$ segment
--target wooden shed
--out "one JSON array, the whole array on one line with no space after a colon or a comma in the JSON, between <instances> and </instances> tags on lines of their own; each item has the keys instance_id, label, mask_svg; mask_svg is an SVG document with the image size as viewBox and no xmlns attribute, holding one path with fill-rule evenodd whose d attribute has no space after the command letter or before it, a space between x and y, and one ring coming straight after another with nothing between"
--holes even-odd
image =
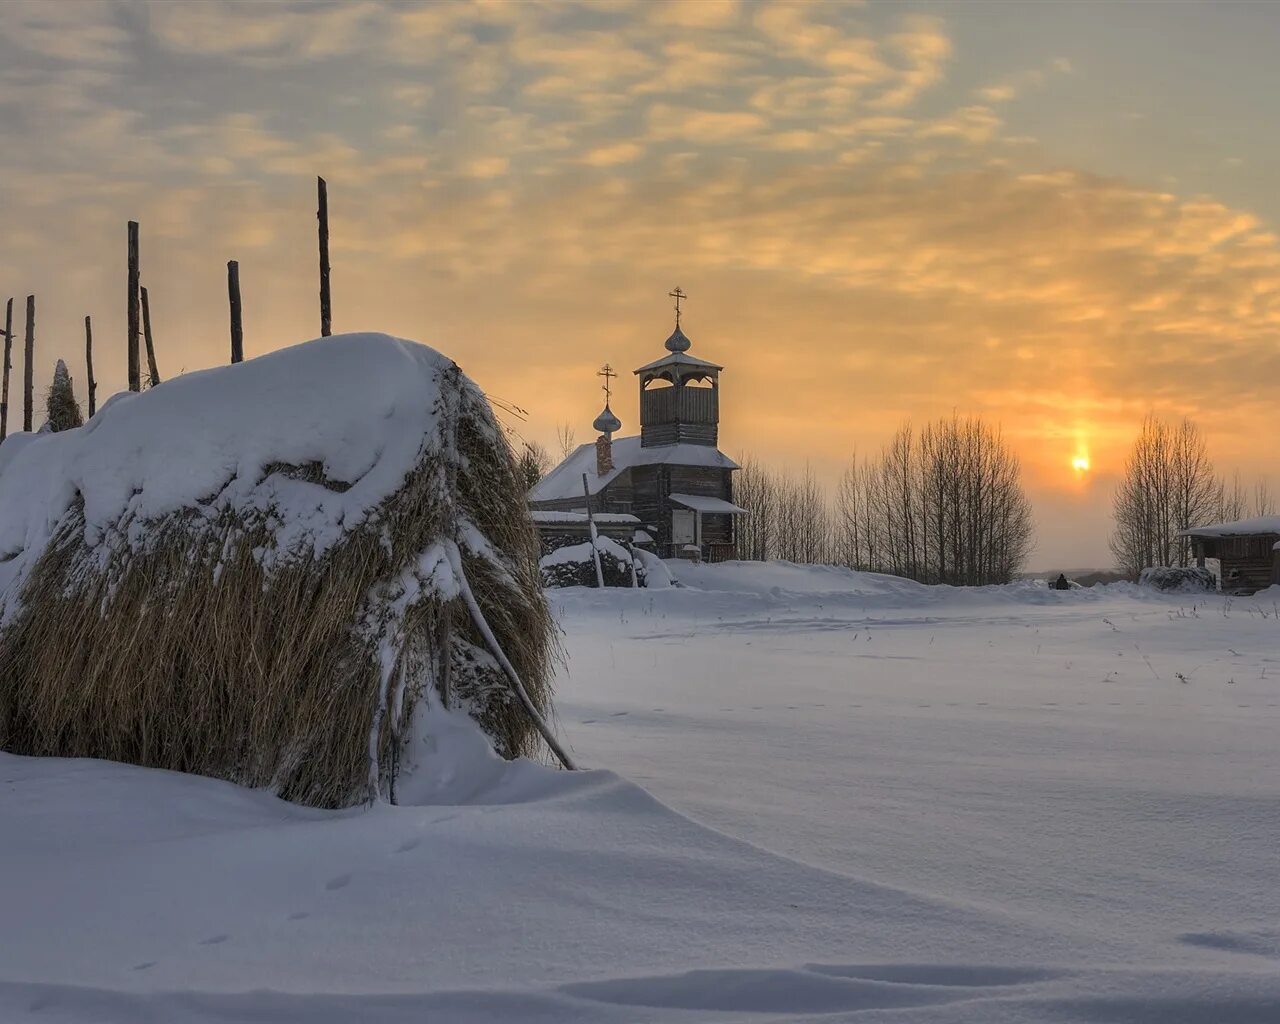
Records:
<instances>
[{"instance_id":1,"label":"wooden shed","mask_svg":"<svg viewBox=\"0 0 1280 1024\"><path fill-rule=\"evenodd\" d=\"M1218 559L1221 567L1220 580L1224 593L1250 594L1274 584L1280 584L1280 516L1263 516L1238 521L1188 529L1180 534L1191 539L1198 566L1203 566L1206 559Z\"/></svg>"}]
</instances>

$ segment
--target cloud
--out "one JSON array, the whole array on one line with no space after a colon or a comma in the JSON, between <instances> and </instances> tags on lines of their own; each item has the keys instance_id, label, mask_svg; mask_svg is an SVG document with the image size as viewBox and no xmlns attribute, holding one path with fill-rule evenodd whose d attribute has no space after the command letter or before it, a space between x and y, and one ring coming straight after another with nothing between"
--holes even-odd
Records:
<instances>
[{"instance_id":1,"label":"cloud","mask_svg":"<svg viewBox=\"0 0 1280 1024\"><path fill-rule=\"evenodd\" d=\"M190 369L223 358L226 259L241 258L248 328L259 350L314 334L314 174L330 180L335 295L340 326L385 328L439 343L496 391L531 406L538 424L580 418L593 386L564 369L589 350L616 363L647 361L669 329L665 293L677 280L693 294L687 319L698 350L726 362L726 438L775 457L799 449L836 464L854 444L870 449L902 419L946 414L955 403L1005 423L1031 473L1050 481L1060 460L1055 438L1087 428L1104 465L1147 407L1198 415L1227 451L1249 456L1248 424L1265 422L1280 354L1280 241L1259 216L1226 201L1076 168L1009 134L1000 105L1054 84L1069 66L991 68L984 87L947 88L955 51L942 21L827 4L294 5L150 7L146 18L95 5L79 23L55 4L0 23L7 60L0 70L0 177L8 202L3 258L14 292L39 291L48 307L48 339L72 338L85 311L103 317L102 338L121 337L118 267L125 219L143 222L145 265L169 359ZM118 55L159 43L143 72L123 74ZM103 352L103 382L123 377L116 351Z\"/></svg>"},{"instance_id":2,"label":"cloud","mask_svg":"<svg viewBox=\"0 0 1280 1024\"><path fill-rule=\"evenodd\" d=\"M129 34L117 23L115 6L86 0L60 0L56 4L43 0L10 0L4 6L0 26L0 38L25 51L69 63L84 65L118 64L128 59Z\"/></svg>"}]
</instances>

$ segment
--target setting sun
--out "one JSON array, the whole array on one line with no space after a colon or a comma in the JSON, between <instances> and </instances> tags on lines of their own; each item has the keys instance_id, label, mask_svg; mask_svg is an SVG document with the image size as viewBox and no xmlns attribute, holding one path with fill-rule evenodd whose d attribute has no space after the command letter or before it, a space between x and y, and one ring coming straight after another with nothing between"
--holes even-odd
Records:
<instances>
[{"instance_id":1,"label":"setting sun","mask_svg":"<svg viewBox=\"0 0 1280 1024\"><path fill-rule=\"evenodd\" d=\"M1071 461L1072 469L1078 473L1082 473L1087 472L1090 468L1090 460L1087 453L1082 452L1074 455Z\"/></svg>"}]
</instances>

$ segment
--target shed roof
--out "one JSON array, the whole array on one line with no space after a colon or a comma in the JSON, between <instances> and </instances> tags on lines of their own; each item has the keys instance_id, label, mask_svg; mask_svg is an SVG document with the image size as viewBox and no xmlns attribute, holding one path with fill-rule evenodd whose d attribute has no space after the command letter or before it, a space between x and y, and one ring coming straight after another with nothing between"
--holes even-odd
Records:
<instances>
[{"instance_id":1,"label":"shed roof","mask_svg":"<svg viewBox=\"0 0 1280 1024\"><path fill-rule=\"evenodd\" d=\"M728 501L714 497L672 492L669 497L674 502L687 508L706 513L746 514L747 510Z\"/></svg>"},{"instance_id":2,"label":"shed roof","mask_svg":"<svg viewBox=\"0 0 1280 1024\"><path fill-rule=\"evenodd\" d=\"M602 476L597 474L596 447L594 442L578 446L563 462L544 477L529 492L530 502L559 501L583 496L582 475L586 473L589 491L593 496L624 472L634 466L663 464L735 470L739 466L715 447L684 443L660 446L642 447L639 436L614 438L612 444L613 470Z\"/></svg>"},{"instance_id":3,"label":"shed roof","mask_svg":"<svg viewBox=\"0 0 1280 1024\"><path fill-rule=\"evenodd\" d=\"M686 352L673 352L640 367L633 371L635 375L667 367L674 367L693 368L720 371L723 367L712 362L688 355Z\"/></svg>"},{"instance_id":4,"label":"shed roof","mask_svg":"<svg viewBox=\"0 0 1280 1024\"><path fill-rule=\"evenodd\" d=\"M1230 522L1191 528L1180 532L1180 536L1196 538L1214 538L1256 535L1280 535L1280 516L1270 515Z\"/></svg>"}]
</instances>

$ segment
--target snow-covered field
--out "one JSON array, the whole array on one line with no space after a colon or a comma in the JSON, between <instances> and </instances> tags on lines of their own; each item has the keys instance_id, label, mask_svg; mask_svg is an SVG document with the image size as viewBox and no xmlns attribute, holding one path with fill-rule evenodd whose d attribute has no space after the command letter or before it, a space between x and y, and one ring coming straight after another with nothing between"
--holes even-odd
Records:
<instances>
[{"instance_id":1,"label":"snow-covered field","mask_svg":"<svg viewBox=\"0 0 1280 1024\"><path fill-rule=\"evenodd\" d=\"M574 775L483 760L463 728L422 754L469 770L435 798L466 802L319 813L217 782L97 762L39 761L0 754L0 1021L482 1022L801 1021L1277 1023L1280 1006L1280 591L1249 600L1155 595L1124 586L1058 593L1030 583L967 592L842 571L779 565L680 566L681 589L557 593L569 662L559 685L559 728L589 772Z\"/></svg>"}]
</instances>

